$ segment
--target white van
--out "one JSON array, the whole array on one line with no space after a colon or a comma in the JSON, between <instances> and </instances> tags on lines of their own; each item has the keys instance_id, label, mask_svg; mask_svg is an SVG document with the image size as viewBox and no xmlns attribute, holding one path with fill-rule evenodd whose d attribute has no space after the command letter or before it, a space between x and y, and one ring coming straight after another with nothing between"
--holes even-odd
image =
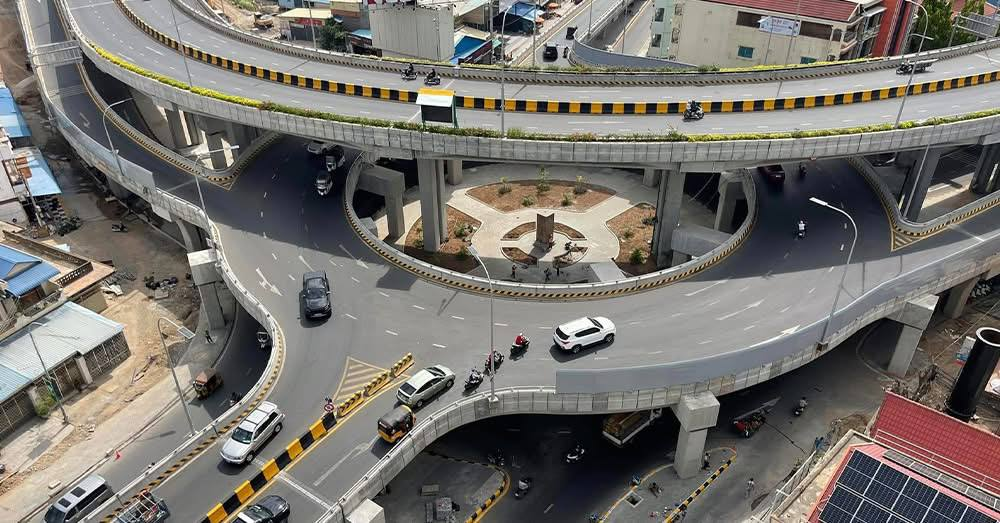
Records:
<instances>
[{"instance_id":1,"label":"white van","mask_svg":"<svg viewBox=\"0 0 1000 523\"><path fill-rule=\"evenodd\" d=\"M114 491L109 486L104 478L98 475L91 475L84 479L65 494L49 508L44 517L44 523L74 523L81 520L114 495Z\"/></svg>"}]
</instances>

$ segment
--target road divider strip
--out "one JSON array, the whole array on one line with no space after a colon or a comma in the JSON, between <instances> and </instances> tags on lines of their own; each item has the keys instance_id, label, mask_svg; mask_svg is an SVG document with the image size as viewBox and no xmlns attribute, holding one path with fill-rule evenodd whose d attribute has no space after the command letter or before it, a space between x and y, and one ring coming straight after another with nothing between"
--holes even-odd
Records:
<instances>
[{"instance_id":1,"label":"road divider strip","mask_svg":"<svg viewBox=\"0 0 1000 523\"><path fill-rule=\"evenodd\" d=\"M736 458L734 449L734 455L726 460L701 484L669 514L664 518L664 523L672 523L680 520L679 514L687 509L696 498L700 495L732 465Z\"/></svg>"},{"instance_id":2,"label":"road divider strip","mask_svg":"<svg viewBox=\"0 0 1000 523\"><path fill-rule=\"evenodd\" d=\"M397 102L416 103L417 91L332 81L273 70L215 55L179 42L145 22L121 0L115 0L116 4L137 27L162 44L193 59L246 76L306 89ZM919 83L875 89L809 96L741 100L701 101L704 111L710 113L762 112L835 106L870 102L901 97L907 92L911 96L984 84L1000 80L1000 70L990 72ZM455 95L455 103L459 108L479 110L499 111L502 103L505 111L533 113L599 115L646 115L681 114L687 102L593 102L509 99Z\"/></svg>"},{"instance_id":3,"label":"road divider strip","mask_svg":"<svg viewBox=\"0 0 1000 523\"><path fill-rule=\"evenodd\" d=\"M365 386L364 391L364 395L369 398L380 390L395 377L388 371L384 371L373 379L367 384Z\"/></svg>"},{"instance_id":4,"label":"road divider strip","mask_svg":"<svg viewBox=\"0 0 1000 523\"><path fill-rule=\"evenodd\" d=\"M340 422L345 421L347 417L370 399L374 398L382 389L396 378L402 376L402 370L397 375L385 370L380 376L392 376L369 394L366 393L369 384L354 393L337 407L335 411L326 413L310 425L305 432L293 441L276 457L266 462L254 476L238 485L228 497L208 511L200 523L219 523L236 514L239 509L264 490L281 471L289 467L311 447L333 432L335 426ZM404 368L412 365L413 359L412 353L408 353L392 367L394 368L404 361L408 362ZM243 414L230 424L243 420Z\"/></svg>"},{"instance_id":5,"label":"road divider strip","mask_svg":"<svg viewBox=\"0 0 1000 523\"><path fill-rule=\"evenodd\" d=\"M414 360L412 353L408 353L390 367L390 372L393 378L397 377L407 370L408 368L412 366Z\"/></svg>"}]
</instances>

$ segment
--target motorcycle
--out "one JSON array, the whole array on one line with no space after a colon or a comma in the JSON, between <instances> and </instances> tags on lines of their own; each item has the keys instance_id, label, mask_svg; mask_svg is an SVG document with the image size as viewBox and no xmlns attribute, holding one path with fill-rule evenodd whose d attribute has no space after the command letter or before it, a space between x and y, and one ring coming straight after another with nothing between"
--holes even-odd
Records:
<instances>
[{"instance_id":1,"label":"motorcycle","mask_svg":"<svg viewBox=\"0 0 1000 523\"><path fill-rule=\"evenodd\" d=\"M806 175L806 169L807 171L805 164L800 164L799 167L799 177L800 179L804 179Z\"/></svg>"},{"instance_id":2,"label":"motorcycle","mask_svg":"<svg viewBox=\"0 0 1000 523\"><path fill-rule=\"evenodd\" d=\"M503 363L504 359L502 352L497 351L493 351L494 356L496 359L493 366L494 368L498 368ZM491 370L490 360L490 356L488 355L485 362L484 369L485 374L489 374Z\"/></svg>"},{"instance_id":3,"label":"motorcycle","mask_svg":"<svg viewBox=\"0 0 1000 523\"><path fill-rule=\"evenodd\" d=\"M700 105L697 105L693 107L689 106L684 110L683 115L683 121L699 120L703 119L704 115L704 111Z\"/></svg>"},{"instance_id":4,"label":"motorcycle","mask_svg":"<svg viewBox=\"0 0 1000 523\"><path fill-rule=\"evenodd\" d=\"M401 76L403 80L410 81L414 80L417 78L417 74L415 71L405 70L404 69Z\"/></svg>"},{"instance_id":5,"label":"motorcycle","mask_svg":"<svg viewBox=\"0 0 1000 523\"><path fill-rule=\"evenodd\" d=\"M527 493L530 489L532 485L532 479L529 477L523 477L518 480L517 487L514 493L515 499L522 499Z\"/></svg>"},{"instance_id":6,"label":"motorcycle","mask_svg":"<svg viewBox=\"0 0 1000 523\"><path fill-rule=\"evenodd\" d=\"M111 228L113 232L128 232L128 229L124 222L120 222L116 223L111 223Z\"/></svg>"},{"instance_id":7,"label":"motorcycle","mask_svg":"<svg viewBox=\"0 0 1000 523\"><path fill-rule=\"evenodd\" d=\"M428 86L438 86L441 82L441 78L438 76L433 76L427 75L424 80L424 84Z\"/></svg>"},{"instance_id":8,"label":"motorcycle","mask_svg":"<svg viewBox=\"0 0 1000 523\"><path fill-rule=\"evenodd\" d=\"M763 426L766 421L766 417L760 412L755 412L743 418L735 419L733 423L734 430L745 438L749 438L758 430Z\"/></svg>"},{"instance_id":9,"label":"motorcycle","mask_svg":"<svg viewBox=\"0 0 1000 523\"><path fill-rule=\"evenodd\" d=\"M799 239L804 239L806 236L807 227L805 223L801 221L797 228L796 233L796 237Z\"/></svg>"},{"instance_id":10,"label":"motorcycle","mask_svg":"<svg viewBox=\"0 0 1000 523\"><path fill-rule=\"evenodd\" d=\"M472 369L470 374L465 382L465 390L471 390L477 388L484 380L484 374L474 369Z\"/></svg>"},{"instance_id":11,"label":"motorcycle","mask_svg":"<svg viewBox=\"0 0 1000 523\"><path fill-rule=\"evenodd\" d=\"M520 345L515 342L511 346L510 352L512 357L517 354L522 354L527 351L530 344L530 340L525 336L525 341Z\"/></svg>"},{"instance_id":12,"label":"motorcycle","mask_svg":"<svg viewBox=\"0 0 1000 523\"><path fill-rule=\"evenodd\" d=\"M495 453L488 454L487 458L489 463L496 466L504 466L505 462L504 456L501 450L497 449Z\"/></svg>"},{"instance_id":13,"label":"motorcycle","mask_svg":"<svg viewBox=\"0 0 1000 523\"><path fill-rule=\"evenodd\" d=\"M793 408L793 416L799 417L803 414L807 407L807 403L801 401Z\"/></svg>"},{"instance_id":14,"label":"motorcycle","mask_svg":"<svg viewBox=\"0 0 1000 523\"><path fill-rule=\"evenodd\" d=\"M566 463L577 463L583 460L586 451L581 445L577 444L565 455L565 459Z\"/></svg>"}]
</instances>

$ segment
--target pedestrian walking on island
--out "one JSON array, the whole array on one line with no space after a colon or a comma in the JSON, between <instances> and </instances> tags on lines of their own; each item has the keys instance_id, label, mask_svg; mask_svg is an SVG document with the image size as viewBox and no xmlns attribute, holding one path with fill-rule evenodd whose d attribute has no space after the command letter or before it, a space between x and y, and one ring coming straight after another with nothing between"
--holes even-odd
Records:
<instances>
[{"instance_id":1,"label":"pedestrian walking on island","mask_svg":"<svg viewBox=\"0 0 1000 523\"><path fill-rule=\"evenodd\" d=\"M561 270L561 265L555 265L556 271L556 275L557 277L560 276Z\"/></svg>"},{"instance_id":2,"label":"pedestrian walking on island","mask_svg":"<svg viewBox=\"0 0 1000 523\"><path fill-rule=\"evenodd\" d=\"M752 477L747 481L746 486L745 497L749 497L751 495L755 488L755 483L753 477Z\"/></svg>"},{"instance_id":3,"label":"pedestrian walking on island","mask_svg":"<svg viewBox=\"0 0 1000 523\"><path fill-rule=\"evenodd\" d=\"M545 282L549 282L551 278L551 269L547 267L544 271L544 276Z\"/></svg>"},{"instance_id":4,"label":"pedestrian walking on island","mask_svg":"<svg viewBox=\"0 0 1000 523\"><path fill-rule=\"evenodd\" d=\"M206 342L210 344L214 343L209 330L210 329L206 329L204 333Z\"/></svg>"},{"instance_id":5,"label":"pedestrian walking on island","mask_svg":"<svg viewBox=\"0 0 1000 523\"><path fill-rule=\"evenodd\" d=\"M516 264L512 264L511 269L511 277L512 279L516 278Z\"/></svg>"},{"instance_id":6,"label":"pedestrian walking on island","mask_svg":"<svg viewBox=\"0 0 1000 523\"><path fill-rule=\"evenodd\" d=\"M703 457L703 463L702 470L708 470L710 466L710 456L709 452L706 452Z\"/></svg>"}]
</instances>

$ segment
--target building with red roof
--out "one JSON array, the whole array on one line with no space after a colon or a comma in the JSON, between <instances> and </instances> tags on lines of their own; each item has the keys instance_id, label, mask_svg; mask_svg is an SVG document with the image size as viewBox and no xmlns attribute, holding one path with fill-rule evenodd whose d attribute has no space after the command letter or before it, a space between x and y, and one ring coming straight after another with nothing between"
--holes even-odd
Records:
<instances>
[{"instance_id":1,"label":"building with red roof","mask_svg":"<svg viewBox=\"0 0 1000 523\"><path fill-rule=\"evenodd\" d=\"M731 67L841 60L872 56L882 25L883 14L886 10L882 0L656 0L649 55L695 64Z\"/></svg>"}]
</instances>

